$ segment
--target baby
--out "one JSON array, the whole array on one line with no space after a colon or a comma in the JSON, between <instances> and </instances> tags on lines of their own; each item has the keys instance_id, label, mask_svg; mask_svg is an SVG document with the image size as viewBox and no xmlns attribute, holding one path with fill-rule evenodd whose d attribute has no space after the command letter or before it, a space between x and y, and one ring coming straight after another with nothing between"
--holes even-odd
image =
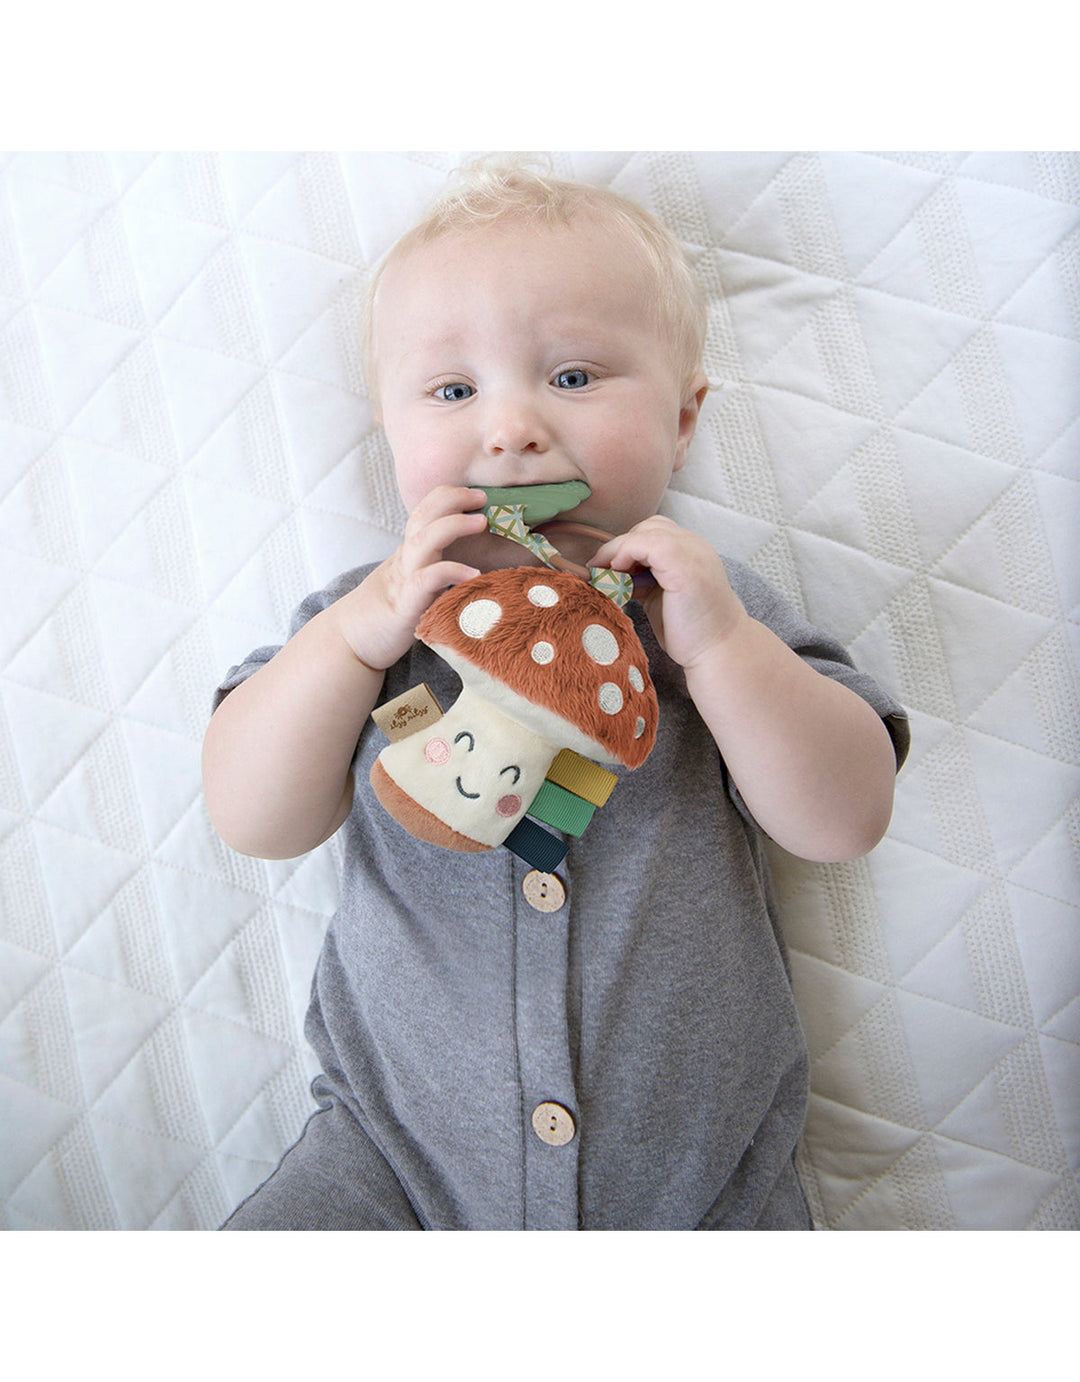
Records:
<instances>
[{"instance_id":1,"label":"baby","mask_svg":"<svg viewBox=\"0 0 1080 1382\"><path fill-rule=\"evenodd\" d=\"M400 547L382 563L352 571L301 604L284 647L258 649L223 682L204 746L205 797L216 829L235 850L272 859L304 854L345 826L343 895L320 956L305 1030L323 1069L312 1088L319 1107L271 1177L227 1221L230 1229L805 1229L812 1225L793 1162L807 1101L808 1058L788 981L764 855L763 835L808 860L841 860L868 852L885 832L908 733L902 710L827 635L803 622L759 577L657 512L673 472L683 467L708 385L701 368L705 322L700 295L676 241L648 214L615 194L515 167L480 165L389 253L372 286L367 334L368 380L410 515ZM554 874L540 874L507 850L454 854L415 840L384 813L369 787L370 765L386 743L370 711L424 681L444 706L459 692L456 675L413 635L419 618L441 591L492 569L535 560L487 528L483 487L544 484L584 480L591 495L566 517L616 535L600 547L581 534L558 542L578 562L653 575L629 606L661 704L657 744L644 766L628 774Z\"/></svg>"}]
</instances>

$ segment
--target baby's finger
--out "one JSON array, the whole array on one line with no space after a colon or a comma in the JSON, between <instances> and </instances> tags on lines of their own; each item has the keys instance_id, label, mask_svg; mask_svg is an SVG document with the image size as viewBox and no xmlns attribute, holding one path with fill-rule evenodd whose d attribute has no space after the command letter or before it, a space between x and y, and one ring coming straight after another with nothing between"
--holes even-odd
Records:
<instances>
[{"instance_id":1,"label":"baby's finger","mask_svg":"<svg viewBox=\"0 0 1080 1382\"><path fill-rule=\"evenodd\" d=\"M441 561L425 567L418 575L418 581L426 597L425 609L434 597L449 587L462 584L480 575L479 569L461 562Z\"/></svg>"},{"instance_id":2,"label":"baby's finger","mask_svg":"<svg viewBox=\"0 0 1080 1382\"><path fill-rule=\"evenodd\" d=\"M719 560L714 551L703 539L663 517L657 516L646 520L604 547L593 559L594 565L608 565L618 570L629 570L636 563L649 569L661 586L679 584L697 568L717 565Z\"/></svg>"},{"instance_id":3,"label":"baby's finger","mask_svg":"<svg viewBox=\"0 0 1080 1382\"><path fill-rule=\"evenodd\" d=\"M426 566L414 573L402 589L398 601L398 615L413 627L437 596L449 587L465 583L480 574L477 569L460 562L444 561Z\"/></svg>"},{"instance_id":4,"label":"baby's finger","mask_svg":"<svg viewBox=\"0 0 1080 1382\"><path fill-rule=\"evenodd\" d=\"M601 567L611 567L618 570L629 570L636 564L651 568L653 557L657 550L657 536L641 524L626 533L606 543L592 557L590 565Z\"/></svg>"},{"instance_id":5,"label":"baby's finger","mask_svg":"<svg viewBox=\"0 0 1080 1382\"><path fill-rule=\"evenodd\" d=\"M408 531L402 546L403 567L408 574L439 560L446 549L457 540L483 532L486 527L486 519L482 513L464 513L456 512L434 519L426 524Z\"/></svg>"},{"instance_id":6,"label":"baby's finger","mask_svg":"<svg viewBox=\"0 0 1080 1382\"><path fill-rule=\"evenodd\" d=\"M469 512L476 514L486 501L486 495L483 490L461 486L440 485L426 494L414 508L409 519L409 526L421 527L441 517Z\"/></svg>"}]
</instances>

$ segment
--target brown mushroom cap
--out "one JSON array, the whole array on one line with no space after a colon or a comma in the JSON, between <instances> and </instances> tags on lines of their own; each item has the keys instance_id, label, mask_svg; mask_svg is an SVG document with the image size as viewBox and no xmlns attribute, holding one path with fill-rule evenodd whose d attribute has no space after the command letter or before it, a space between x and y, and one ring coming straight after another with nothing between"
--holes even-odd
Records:
<instances>
[{"instance_id":1,"label":"brown mushroom cap","mask_svg":"<svg viewBox=\"0 0 1080 1382\"><path fill-rule=\"evenodd\" d=\"M552 738L566 724L571 732L558 741L588 756L634 768L645 761L654 743L658 719L658 706L644 651L630 619L610 599L573 574L532 567L514 567L487 573L445 592L428 609L417 628L417 636L457 671L464 682L491 681L499 688L499 704L536 732Z\"/></svg>"}]
</instances>

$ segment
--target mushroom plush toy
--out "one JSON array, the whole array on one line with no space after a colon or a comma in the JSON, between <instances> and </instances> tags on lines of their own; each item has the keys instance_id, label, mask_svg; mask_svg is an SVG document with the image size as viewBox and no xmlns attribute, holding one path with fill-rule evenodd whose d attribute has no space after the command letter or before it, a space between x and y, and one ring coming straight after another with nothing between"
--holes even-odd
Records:
<instances>
[{"instance_id":1,"label":"mushroom plush toy","mask_svg":"<svg viewBox=\"0 0 1080 1382\"><path fill-rule=\"evenodd\" d=\"M644 651L630 619L611 599L574 573L534 567L511 567L487 573L443 593L424 614L416 635L460 675L463 690L444 714L423 687L380 708L375 717L392 739L373 765L370 781L381 804L405 829L418 838L455 851L481 852L504 844L547 872L566 854L566 845L534 823L538 819L568 834L580 834L596 806L603 805L617 778L596 763L638 768L651 752L657 730L658 706Z\"/></svg>"}]
</instances>

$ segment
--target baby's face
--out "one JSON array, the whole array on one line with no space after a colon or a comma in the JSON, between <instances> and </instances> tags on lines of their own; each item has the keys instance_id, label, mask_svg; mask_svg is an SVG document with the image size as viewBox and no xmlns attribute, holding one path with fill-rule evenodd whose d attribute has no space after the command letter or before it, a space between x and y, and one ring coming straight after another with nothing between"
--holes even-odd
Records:
<instances>
[{"instance_id":1,"label":"baby's face","mask_svg":"<svg viewBox=\"0 0 1080 1382\"><path fill-rule=\"evenodd\" d=\"M673 471L682 465L696 419L703 377L684 387L641 291L642 263L617 234L600 225L580 221L569 227L535 228L511 221L487 229L448 233L388 266L375 303L375 340L380 382L380 416L394 455L400 491L409 509L438 484L512 486L584 479L593 495L569 516L619 534L656 511ZM482 567L522 561L520 549L508 556L506 541L486 536L459 555Z\"/></svg>"}]
</instances>

